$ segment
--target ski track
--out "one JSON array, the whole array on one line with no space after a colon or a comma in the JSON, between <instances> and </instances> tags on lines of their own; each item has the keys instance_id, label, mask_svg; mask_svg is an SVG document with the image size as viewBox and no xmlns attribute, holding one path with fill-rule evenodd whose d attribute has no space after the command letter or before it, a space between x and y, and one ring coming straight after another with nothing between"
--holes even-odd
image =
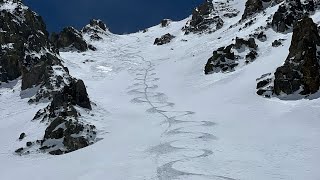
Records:
<instances>
[{"instance_id":1,"label":"ski track","mask_svg":"<svg viewBox=\"0 0 320 180\"><path fill-rule=\"evenodd\" d=\"M207 158L213 155L213 151L206 148L196 148L188 147L188 143L182 147L172 144L177 142L181 143L184 140L194 140L196 144L200 141L210 143L217 139L211 132L199 131L198 132L183 130L188 127L201 126L206 128L215 126L215 123L208 121L196 121L188 120L196 113L192 111L175 111L174 109L175 103L169 102L166 94L157 91L158 86L157 82L161 79L156 76L155 67L152 61L146 59L140 55L141 51L134 52L122 53L129 59L134 59L140 61L140 67L133 71L136 77L134 83L129 88L128 94L136 96L131 101L132 103L139 104L147 104L150 108L145 111L148 113L152 113L160 115L165 120L160 124L165 124L167 126L161 135L161 143L155 147L153 147L148 151L155 154L158 166L157 171L157 176L153 179L164 180L169 180L180 179L184 177L199 177L211 179L218 179L234 180L236 179L219 175L211 175L200 173L188 172L174 167L176 163L181 163L203 158ZM166 159L166 155L173 155L179 158L174 158L174 160L169 160L169 162L160 164L158 159ZM192 156L188 157L185 153L189 153L198 153L201 155ZM136 37L136 43L140 42L140 38ZM136 49L133 46L129 48ZM182 135L183 138L177 137ZM170 140L176 138L176 140ZM172 110L167 110L169 108Z\"/></svg>"}]
</instances>

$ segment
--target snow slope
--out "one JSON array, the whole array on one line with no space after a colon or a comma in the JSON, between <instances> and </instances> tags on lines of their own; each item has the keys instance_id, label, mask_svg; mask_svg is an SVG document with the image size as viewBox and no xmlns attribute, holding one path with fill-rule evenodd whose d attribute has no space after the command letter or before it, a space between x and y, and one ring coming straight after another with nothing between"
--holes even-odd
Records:
<instances>
[{"instance_id":1,"label":"snow slope","mask_svg":"<svg viewBox=\"0 0 320 180\"><path fill-rule=\"evenodd\" d=\"M65 52L60 54L73 76L84 80L88 88L88 92L95 105L92 112L82 112L83 120L95 124L99 131L98 136L100 141L89 147L61 156L52 156L44 154L32 154L21 157L13 154L13 149L18 148L30 139L41 138L44 127L41 123L30 121L37 110L48 104L27 105L27 100L19 98L19 81L3 85L1 89L0 140L0 169L1 179L8 180L21 179L44 180L58 179L79 180L104 179L117 180L169 180L173 179L190 180L234 180L300 180L304 179L313 180L320 179L318 168L320 164L320 145L318 141L320 134L319 110L320 100L283 101L276 98L266 99L256 95L256 81L262 74L272 72L283 63L287 56L292 34L278 34L270 29L266 33L269 39L265 42L256 41L259 46L259 58L249 65L237 67L233 73L204 75L203 68L213 51L219 47L230 44L235 37L246 37L265 22L268 17L261 14L257 16L258 21L253 25L239 32L241 24L230 29L228 27L239 21L244 8L244 1L231 1L233 7L241 11L240 15L231 19L227 19L223 28L212 34L184 36L181 30L188 19L171 23L166 29L159 26L151 27L148 32L125 35L106 34L102 41L89 42L98 48L97 52L88 51L83 53ZM172 43L162 46L153 46L154 39L168 32L176 36ZM282 47L272 48L270 43L279 38L287 39ZM18 141L16 136L28 128L26 140ZM314 22L320 22L320 12L313 15ZM277 6L267 9L267 14L273 13L277 10Z\"/></svg>"}]
</instances>

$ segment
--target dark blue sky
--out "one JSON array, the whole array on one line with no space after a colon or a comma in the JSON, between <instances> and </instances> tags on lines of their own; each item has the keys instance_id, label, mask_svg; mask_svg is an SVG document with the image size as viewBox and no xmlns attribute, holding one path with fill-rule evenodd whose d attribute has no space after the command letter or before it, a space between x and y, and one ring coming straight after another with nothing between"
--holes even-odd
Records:
<instances>
[{"instance_id":1,"label":"dark blue sky","mask_svg":"<svg viewBox=\"0 0 320 180\"><path fill-rule=\"evenodd\" d=\"M88 23L90 19L95 18L101 19L105 22L112 32L120 34L125 33L135 32L157 24L159 23L161 19L168 18L175 20L180 20L191 14L193 8L205 0L24 0L24 3L42 16L46 23L48 31L52 32L56 32L67 26L73 26L79 29Z\"/></svg>"}]
</instances>

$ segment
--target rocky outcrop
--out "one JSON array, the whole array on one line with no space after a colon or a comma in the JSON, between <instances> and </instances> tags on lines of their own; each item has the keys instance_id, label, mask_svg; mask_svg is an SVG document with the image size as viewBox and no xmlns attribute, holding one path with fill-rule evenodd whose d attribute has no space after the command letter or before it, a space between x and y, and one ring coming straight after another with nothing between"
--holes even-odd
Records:
<instances>
[{"instance_id":1,"label":"rocky outcrop","mask_svg":"<svg viewBox=\"0 0 320 180\"><path fill-rule=\"evenodd\" d=\"M96 130L95 126L83 123L78 118L82 115L76 110L75 106L77 106L91 110L91 105L86 91L85 86L82 80L73 79L73 80L69 85L64 87L61 93L57 93L53 98L51 104L47 107L38 111L33 120L36 121L40 121L44 123L48 123L49 125L45 131L43 139L31 143L36 145L38 141L39 149L42 152L48 152L53 155L58 155L74 151L78 149L82 148L94 143L96 136ZM23 154L29 151L32 146L27 146L20 151L20 154Z\"/></svg>"},{"instance_id":2,"label":"rocky outcrop","mask_svg":"<svg viewBox=\"0 0 320 180\"><path fill-rule=\"evenodd\" d=\"M91 109L90 102L83 81L79 80L75 81L64 88L63 92L56 95L53 99L52 103L46 108L38 112L33 120L40 120L43 122L50 122L50 124L47 128L44 136L41 142L40 146L41 151L48 152L51 154L58 155L74 151L81 148L85 147L93 143L95 139L96 135L96 128L92 125L86 124L79 121L80 113L78 113L74 106L79 106L84 108ZM25 147L24 151L28 149Z\"/></svg>"},{"instance_id":3,"label":"rocky outcrop","mask_svg":"<svg viewBox=\"0 0 320 180\"><path fill-rule=\"evenodd\" d=\"M58 34L53 33L51 36L51 42L61 51L78 51L83 52L88 50L88 45L84 39L81 33L77 30L72 27L66 27Z\"/></svg>"},{"instance_id":4,"label":"rocky outcrop","mask_svg":"<svg viewBox=\"0 0 320 180\"><path fill-rule=\"evenodd\" d=\"M30 103L42 101L52 101L48 107L37 114L38 118L42 117L47 119L46 123L52 127L52 123L58 118L62 121L66 122L72 120L74 126L79 126L83 124L78 118L79 114L74 107L77 106L84 108L91 109L90 101L87 94L86 89L83 82L70 76L68 69L62 65L62 61L58 54L58 49L50 43L46 26L41 17L22 4L20 0L0 0L0 49L0 82L6 82L17 79L21 76L21 90L35 89L36 94L29 94L26 98L30 98ZM65 152L69 152L85 146L80 145L76 145L71 148L67 146L79 143L78 137L82 137L91 143L94 139L82 134L74 133L71 124L68 132L73 135L67 141L64 145L59 147ZM47 142L46 137L41 141L37 141L33 142L29 141L25 143L26 147L17 149L16 152L19 154L26 154L35 149L32 146ZM25 133L22 133L18 139L24 142ZM94 128L90 130L93 132Z\"/></svg>"},{"instance_id":5,"label":"rocky outcrop","mask_svg":"<svg viewBox=\"0 0 320 180\"><path fill-rule=\"evenodd\" d=\"M215 30L222 28L224 23L222 19L217 15L213 15L214 11L214 9L213 4L211 0L205 0L205 2L195 9L193 10L192 14L192 18L186 25L183 29L185 32L185 34L194 33L201 33L210 30L214 31Z\"/></svg>"},{"instance_id":6,"label":"rocky outcrop","mask_svg":"<svg viewBox=\"0 0 320 180\"><path fill-rule=\"evenodd\" d=\"M276 31L279 32L284 32L291 31L293 26L297 21L303 17L308 15L314 13L314 12L316 8L315 2L312 0L301 1L299 0L285 0L285 2L279 6L279 8L275 14L274 13L273 19L271 23L272 28Z\"/></svg>"},{"instance_id":7,"label":"rocky outcrop","mask_svg":"<svg viewBox=\"0 0 320 180\"><path fill-rule=\"evenodd\" d=\"M283 41L285 40L283 39L277 39L279 40L274 40L272 43L272 47L277 47L281 46Z\"/></svg>"},{"instance_id":8,"label":"rocky outcrop","mask_svg":"<svg viewBox=\"0 0 320 180\"><path fill-rule=\"evenodd\" d=\"M311 18L305 17L303 19L299 20L296 24L293 29L293 35L291 45L289 50L289 54L283 66L279 67L275 72L274 77L273 84L267 85L265 87L259 86L258 91L260 95L264 95L271 90L272 94L271 95L281 96L281 97L290 95L294 94L301 97L306 97L317 92L319 90L320 82L320 67L319 62L320 58L319 54L320 38L316 25Z\"/></svg>"},{"instance_id":9,"label":"rocky outcrop","mask_svg":"<svg viewBox=\"0 0 320 180\"><path fill-rule=\"evenodd\" d=\"M156 38L154 44L155 45L162 45L167 44L171 42L171 40L175 38L176 37L172 35L168 33L164 35L159 38Z\"/></svg>"},{"instance_id":10,"label":"rocky outcrop","mask_svg":"<svg viewBox=\"0 0 320 180\"><path fill-rule=\"evenodd\" d=\"M245 59L246 64L247 64L255 60L258 55L256 51L258 47L255 42L255 38L250 38L247 40L240 38L237 37L235 41L236 41L235 44L230 44L229 46L223 47L218 48L217 50L213 52L213 55L207 62L204 69L205 74L209 74L223 72L229 72L234 71L235 67L239 66L239 60L244 59ZM246 51L250 51L245 55L242 53L246 53Z\"/></svg>"},{"instance_id":11,"label":"rocky outcrop","mask_svg":"<svg viewBox=\"0 0 320 180\"><path fill-rule=\"evenodd\" d=\"M171 22L171 20L169 19L165 19L161 20L161 24L160 22L161 27L164 27L162 28L169 26Z\"/></svg>"},{"instance_id":12,"label":"rocky outcrop","mask_svg":"<svg viewBox=\"0 0 320 180\"><path fill-rule=\"evenodd\" d=\"M238 63L236 62L237 58L234 53L235 52L231 52L234 46L233 44L226 47L222 47L213 52L213 56L209 59L205 67L205 71L204 69L205 74L209 74L216 73L220 72L233 71L236 66L238 66Z\"/></svg>"},{"instance_id":13,"label":"rocky outcrop","mask_svg":"<svg viewBox=\"0 0 320 180\"><path fill-rule=\"evenodd\" d=\"M101 21L102 20L92 19L89 24L84 27L81 31L82 33L87 35L89 36L91 40L101 40L103 35L107 35L109 33L109 29L107 28L106 24Z\"/></svg>"}]
</instances>

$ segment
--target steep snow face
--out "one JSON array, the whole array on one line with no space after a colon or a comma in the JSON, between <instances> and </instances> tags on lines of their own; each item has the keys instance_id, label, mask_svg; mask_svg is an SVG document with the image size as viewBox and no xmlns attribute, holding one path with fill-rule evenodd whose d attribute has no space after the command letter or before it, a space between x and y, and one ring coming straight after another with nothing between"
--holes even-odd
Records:
<instances>
[{"instance_id":1,"label":"steep snow face","mask_svg":"<svg viewBox=\"0 0 320 180\"><path fill-rule=\"evenodd\" d=\"M318 140L320 136L319 108L320 99L309 100L285 101L274 98L266 99L256 95L256 79L269 72L273 73L285 60L288 55L292 33L278 33L270 28L263 29L267 38L262 41L256 39L258 56L256 60L248 64L244 63L244 59L239 59L240 64L231 72L204 75L204 67L213 52L220 47L230 45L237 37L248 38L262 27L266 27L271 15L278 11L278 5L265 9L265 13L254 14L254 21L248 25L251 19L240 22L245 6L244 0L214 1L223 2L240 11L236 17L223 17L224 27L210 34L194 34L184 35L183 28L190 18L177 22L172 22L166 27L157 26L151 27L148 31L125 35L104 34L100 40L93 40L88 36L84 35L97 49L97 51L75 52L60 52L62 57L72 76L83 79L86 83L89 95L94 103L92 112L76 108L82 115L80 119L94 124L99 131L97 137L100 141L93 145L75 152L57 157L33 154L21 157L12 154L12 149L20 147L24 141L18 141L16 135L26 128L26 140L40 136L41 124L30 122L28 118L35 113L34 107L45 107L45 104L26 106L26 101L16 97L20 82L2 85L0 100L6 105L0 106L3 111L0 116L0 141L3 146L0 149L1 175L2 179L57 179L86 180L90 179L133 180L171 180L175 179L188 180L213 180L238 179L245 180L256 179L263 180L320 179L318 168L320 160ZM153 45L154 39L168 33L176 37L169 43L159 46ZM278 48L272 47L272 42L281 39L282 44ZM320 22L320 13L316 12L312 17L315 22ZM40 171L31 174L35 169Z\"/></svg>"}]
</instances>

